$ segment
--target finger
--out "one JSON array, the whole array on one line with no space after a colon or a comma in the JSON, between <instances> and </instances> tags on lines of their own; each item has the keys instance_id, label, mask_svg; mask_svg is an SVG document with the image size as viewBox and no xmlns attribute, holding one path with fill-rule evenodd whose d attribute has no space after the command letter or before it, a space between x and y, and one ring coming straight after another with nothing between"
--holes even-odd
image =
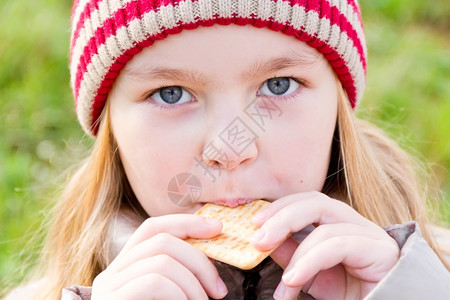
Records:
<instances>
[{"instance_id":1,"label":"finger","mask_svg":"<svg viewBox=\"0 0 450 300\"><path fill-rule=\"evenodd\" d=\"M276 300L282 300L297 299L297 297L302 289L302 287L291 287L289 288L281 281L278 285L274 293L273 298Z\"/></svg>"},{"instance_id":2,"label":"finger","mask_svg":"<svg viewBox=\"0 0 450 300\"><path fill-rule=\"evenodd\" d=\"M377 230L370 230L365 226L343 223L345 224L327 224L321 225L315 229L299 244L294 238L290 237L277 248L270 255L275 262L284 269L288 265L291 260L301 256L313 247L326 239L336 236L348 235L363 236L381 239L385 237L389 237L381 227L381 233Z\"/></svg>"},{"instance_id":3,"label":"finger","mask_svg":"<svg viewBox=\"0 0 450 300\"><path fill-rule=\"evenodd\" d=\"M343 202L330 198L323 194L319 194L311 198L305 198L295 201L289 199L290 204L285 206L278 211L262 225L254 235L254 246L260 250L267 250L275 246L291 233L296 232L311 224L351 223L370 226L374 226L374 224L360 215L352 208Z\"/></svg>"},{"instance_id":4,"label":"finger","mask_svg":"<svg viewBox=\"0 0 450 300\"><path fill-rule=\"evenodd\" d=\"M114 295L115 299L139 300L152 299L174 299L187 300L188 298L180 287L169 279L157 274L147 274L129 282L120 288Z\"/></svg>"},{"instance_id":5,"label":"finger","mask_svg":"<svg viewBox=\"0 0 450 300\"><path fill-rule=\"evenodd\" d=\"M218 289L218 285L220 278L217 270L207 256L196 248L186 242L167 233L161 233L137 245L128 251L127 255L115 260L109 267L111 272L120 272L124 269L133 264L139 264L139 262L147 258L160 255L166 255L172 258L181 264L193 274L200 282L207 293L213 297L223 296L227 291Z\"/></svg>"},{"instance_id":6,"label":"finger","mask_svg":"<svg viewBox=\"0 0 450 300\"><path fill-rule=\"evenodd\" d=\"M162 254L157 256L150 257L139 261L131 265L115 276L112 284L120 287L124 285L128 282L149 274L158 274L168 279L179 287L187 297L189 299L207 299L208 297L196 277L187 269L181 264L170 256Z\"/></svg>"},{"instance_id":7,"label":"finger","mask_svg":"<svg viewBox=\"0 0 450 300\"><path fill-rule=\"evenodd\" d=\"M222 222L217 220L205 218L197 215L183 214L174 214L172 215L168 215L150 218L143 222L136 231L130 238L119 255L125 253L138 244L154 236L159 233L167 233L182 239L189 237L198 238L209 238L221 233L222 227Z\"/></svg>"},{"instance_id":8,"label":"finger","mask_svg":"<svg viewBox=\"0 0 450 300\"><path fill-rule=\"evenodd\" d=\"M273 202L260 211L254 216L253 215L252 221L255 226L259 227L268 219L275 215L278 211L292 203L301 199L311 198L318 197L321 193L313 191L313 192L298 193L296 194L286 196L279 199Z\"/></svg>"},{"instance_id":9,"label":"finger","mask_svg":"<svg viewBox=\"0 0 450 300\"><path fill-rule=\"evenodd\" d=\"M361 292L359 279L348 275L343 265L339 263L339 265L321 272L313 277L312 282L303 286L302 290L313 296L317 299L361 299L360 290ZM324 289L324 282L326 287ZM351 288L353 287L359 287L357 288Z\"/></svg>"},{"instance_id":10,"label":"finger","mask_svg":"<svg viewBox=\"0 0 450 300\"><path fill-rule=\"evenodd\" d=\"M278 265L284 269L286 268L295 252L299 244L294 238L290 237L290 238L286 239L282 244L271 253L271 257Z\"/></svg>"},{"instance_id":11,"label":"finger","mask_svg":"<svg viewBox=\"0 0 450 300\"><path fill-rule=\"evenodd\" d=\"M351 275L366 281L373 282L379 282L398 260L399 253L398 246L396 250L393 245L383 240L376 240L361 236L339 236L325 240L296 260L292 260L290 265L286 269L285 273L282 278L284 284L288 287L301 287L310 279L321 271L329 269L341 263L345 266L347 270Z\"/></svg>"},{"instance_id":12,"label":"finger","mask_svg":"<svg viewBox=\"0 0 450 300\"><path fill-rule=\"evenodd\" d=\"M321 272L308 281L303 287L293 287L287 288L282 280L277 287L274 294L274 299L295 299L301 291L315 298L308 297L307 299L356 299L359 297L349 297L345 295L347 282L346 281L347 278L345 270L342 265L338 265L330 269Z\"/></svg>"},{"instance_id":13,"label":"finger","mask_svg":"<svg viewBox=\"0 0 450 300\"><path fill-rule=\"evenodd\" d=\"M326 240L334 237L345 236L363 236L367 238L377 239L378 240L387 239L392 240L381 227L376 226L372 227L368 227L364 225L355 224L349 223L337 223L335 224L324 224L319 226L312 231L300 244L293 257L294 258L303 256L307 252L317 245ZM396 242L393 239L392 242Z\"/></svg>"}]
</instances>

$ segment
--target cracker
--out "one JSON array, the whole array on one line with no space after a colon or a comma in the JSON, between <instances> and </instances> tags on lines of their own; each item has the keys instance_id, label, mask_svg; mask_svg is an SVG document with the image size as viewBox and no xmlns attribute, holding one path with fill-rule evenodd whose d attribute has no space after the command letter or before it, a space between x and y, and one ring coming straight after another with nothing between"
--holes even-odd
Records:
<instances>
[{"instance_id":1,"label":"cracker","mask_svg":"<svg viewBox=\"0 0 450 300\"><path fill-rule=\"evenodd\" d=\"M265 259L277 246L270 250L264 251L260 251L253 247L249 239L258 228L252 224L251 220L254 215L270 203L263 200L256 200L248 204L242 205L235 208L209 203L200 208L195 214L203 216L207 218L217 219L223 221L223 229L221 234L210 239L196 239L190 238L185 240L199 249L209 257L216 260L232 265L245 270L252 269Z\"/></svg>"}]
</instances>

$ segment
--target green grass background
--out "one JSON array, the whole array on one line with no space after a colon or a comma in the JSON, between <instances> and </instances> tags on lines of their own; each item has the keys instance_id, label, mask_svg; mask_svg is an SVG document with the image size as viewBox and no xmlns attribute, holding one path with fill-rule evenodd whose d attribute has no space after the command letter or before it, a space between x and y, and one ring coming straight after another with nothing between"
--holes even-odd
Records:
<instances>
[{"instance_id":1,"label":"green grass background","mask_svg":"<svg viewBox=\"0 0 450 300\"><path fill-rule=\"evenodd\" d=\"M23 277L39 251L41 238L35 233L48 213L48 207L55 197L55 189L61 181L63 172L73 163L77 161L92 143L90 138L85 137L76 120L69 83L68 64L68 53L71 1L45 0L0 0L0 297L8 284ZM358 114L378 124L423 160L428 161L446 200L439 206L444 224L450 225L450 5L449 0L436 0L432 2L413 0L359 0L362 6L369 51L368 84L364 100L358 110Z\"/></svg>"}]
</instances>

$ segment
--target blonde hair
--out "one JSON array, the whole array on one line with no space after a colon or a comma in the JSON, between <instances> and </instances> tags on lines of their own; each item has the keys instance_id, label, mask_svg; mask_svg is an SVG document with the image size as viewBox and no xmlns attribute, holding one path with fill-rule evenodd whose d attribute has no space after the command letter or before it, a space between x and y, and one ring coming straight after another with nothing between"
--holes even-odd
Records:
<instances>
[{"instance_id":1,"label":"blonde hair","mask_svg":"<svg viewBox=\"0 0 450 300\"><path fill-rule=\"evenodd\" d=\"M104 110L98 136L91 154L68 183L54 212L53 223L46 243L43 270L40 276L45 278L42 299L60 299L62 288L75 284L80 285L91 285L94 277L109 265L109 242L108 228L113 219L123 207L134 208L134 215L140 220L146 217L129 185L122 167L110 125L108 103ZM428 226L427 210L424 201L425 197L418 188L414 170L408 157L396 144L382 134L376 127L355 118L345 93L338 79L338 118L329 172L323 191L326 193L339 195L362 215L381 226L415 220L420 224L424 237L435 251L440 254Z\"/></svg>"},{"instance_id":2,"label":"blonde hair","mask_svg":"<svg viewBox=\"0 0 450 300\"><path fill-rule=\"evenodd\" d=\"M426 183L419 187L418 182L427 182L425 176L419 177L423 172L416 161L383 133L380 129L365 121L356 118L349 105L344 91L338 83L338 116L337 127L339 143L339 156L337 163L339 170L334 171L343 177L340 181L341 185L334 185L338 193L343 194L345 201L363 216L381 226L385 226L393 224L400 224L413 220L418 222L423 237L450 271L450 263L443 258L441 250L448 253L449 249L440 249L437 245L430 224L428 213L437 202L429 192Z\"/></svg>"},{"instance_id":3,"label":"blonde hair","mask_svg":"<svg viewBox=\"0 0 450 300\"><path fill-rule=\"evenodd\" d=\"M53 218L44 249L42 262L39 268L45 279L44 294L37 296L43 299L61 299L61 289L75 284L80 285L91 285L94 277L107 267L109 263L109 243L108 230L111 221L117 214L122 204L122 199L129 199L131 189L128 185L119 157L116 153L117 149L110 126L109 115L109 105L107 105L102 116L103 121L91 153L78 170L71 178L63 192L58 203L54 209Z\"/></svg>"}]
</instances>

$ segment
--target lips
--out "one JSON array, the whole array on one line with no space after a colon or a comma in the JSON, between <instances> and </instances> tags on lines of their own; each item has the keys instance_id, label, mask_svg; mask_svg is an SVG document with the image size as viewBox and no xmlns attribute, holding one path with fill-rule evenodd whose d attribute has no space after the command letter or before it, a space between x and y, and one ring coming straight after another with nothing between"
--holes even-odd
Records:
<instances>
[{"instance_id":1,"label":"lips","mask_svg":"<svg viewBox=\"0 0 450 300\"><path fill-rule=\"evenodd\" d=\"M255 198L229 198L225 199L217 199L211 202L213 203L226 206L233 208L237 207L237 206L246 204L251 202L255 200Z\"/></svg>"}]
</instances>

